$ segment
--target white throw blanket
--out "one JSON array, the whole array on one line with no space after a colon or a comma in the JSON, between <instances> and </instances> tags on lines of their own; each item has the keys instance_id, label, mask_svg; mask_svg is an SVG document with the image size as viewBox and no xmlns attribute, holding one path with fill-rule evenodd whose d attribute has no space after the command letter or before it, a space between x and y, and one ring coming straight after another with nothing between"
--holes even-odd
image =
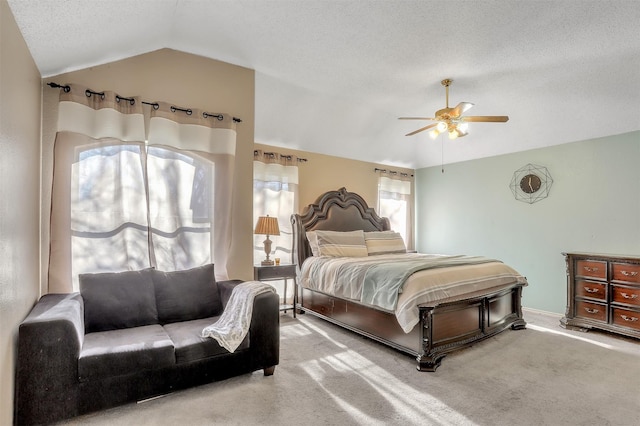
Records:
<instances>
[{"instance_id":1,"label":"white throw blanket","mask_svg":"<svg viewBox=\"0 0 640 426\"><path fill-rule=\"evenodd\" d=\"M222 347L233 353L244 339L249 330L252 316L254 298L259 294L276 291L271 285L256 281L247 281L237 285L233 290L229 300L222 314L216 323L204 328L201 335L203 337L210 337L216 339Z\"/></svg>"}]
</instances>

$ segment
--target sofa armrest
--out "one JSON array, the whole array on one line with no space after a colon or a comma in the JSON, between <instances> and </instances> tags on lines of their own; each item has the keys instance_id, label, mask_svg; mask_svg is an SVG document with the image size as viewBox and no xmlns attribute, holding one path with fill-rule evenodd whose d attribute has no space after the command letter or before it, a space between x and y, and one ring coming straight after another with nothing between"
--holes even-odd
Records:
<instances>
[{"instance_id":1,"label":"sofa armrest","mask_svg":"<svg viewBox=\"0 0 640 426\"><path fill-rule=\"evenodd\" d=\"M78 364L78 359L84 339L84 306L82 297L78 292L69 294L47 294L40 299L19 327L16 378L16 420L18 424L28 424L54 420L77 412Z\"/></svg>"},{"instance_id":2,"label":"sofa armrest","mask_svg":"<svg viewBox=\"0 0 640 426\"><path fill-rule=\"evenodd\" d=\"M226 308L228 302L232 293L234 287L243 282L242 280L228 280L224 281L217 281L218 287L223 308Z\"/></svg>"},{"instance_id":3,"label":"sofa armrest","mask_svg":"<svg viewBox=\"0 0 640 426\"><path fill-rule=\"evenodd\" d=\"M279 362L280 334L279 321L280 317L279 304L279 296L274 292L260 293L254 298L251 322L249 332L250 346L249 350L253 365L259 368L265 369L265 375L273 374L274 368ZM225 309L234 287L243 282L242 280L218 281L218 284L223 306Z\"/></svg>"},{"instance_id":4,"label":"sofa armrest","mask_svg":"<svg viewBox=\"0 0 640 426\"><path fill-rule=\"evenodd\" d=\"M279 364L280 338L280 322L279 297L277 293L273 292L258 294L254 300L254 305L249 333L250 339L250 349L254 363L264 370L264 375L270 375L274 373L275 366Z\"/></svg>"}]
</instances>

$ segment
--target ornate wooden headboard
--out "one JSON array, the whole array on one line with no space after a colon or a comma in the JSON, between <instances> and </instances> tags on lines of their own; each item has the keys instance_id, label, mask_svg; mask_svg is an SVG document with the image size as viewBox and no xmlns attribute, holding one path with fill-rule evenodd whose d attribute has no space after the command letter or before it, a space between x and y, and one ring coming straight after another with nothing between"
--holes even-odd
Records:
<instances>
[{"instance_id":1,"label":"ornate wooden headboard","mask_svg":"<svg viewBox=\"0 0 640 426\"><path fill-rule=\"evenodd\" d=\"M377 215L374 209L369 207L363 198L355 193L349 192L343 187L336 191L329 191L318 197L314 203L307 206L301 215L295 214L291 216L293 235L292 261L300 267L306 258L312 255L306 236L306 231L319 230L348 231L360 230L367 231L381 231L390 229L389 220Z\"/></svg>"}]
</instances>

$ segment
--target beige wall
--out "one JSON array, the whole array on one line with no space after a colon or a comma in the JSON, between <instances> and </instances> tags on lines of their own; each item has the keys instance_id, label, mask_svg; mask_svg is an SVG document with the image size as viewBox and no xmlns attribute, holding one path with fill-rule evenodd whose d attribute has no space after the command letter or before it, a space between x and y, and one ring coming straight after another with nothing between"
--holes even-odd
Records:
<instances>
[{"instance_id":1,"label":"beige wall","mask_svg":"<svg viewBox=\"0 0 640 426\"><path fill-rule=\"evenodd\" d=\"M12 425L13 411L14 380L17 328L39 296L39 233L40 199L39 187L40 171L40 132L41 78L5 0L0 0L0 325L0 425Z\"/></svg>"},{"instance_id":2,"label":"beige wall","mask_svg":"<svg viewBox=\"0 0 640 426\"><path fill-rule=\"evenodd\" d=\"M167 49L157 51L111 63L64 74L46 79L60 84L69 83L81 84L97 91L111 90L123 96L140 95L144 101L167 101L182 107L200 108L210 112L221 112L228 113L243 120L237 127L237 146L233 214L234 214L233 237L228 271L231 278L252 279L252 176L254 113L254 71L249 69L194 55ZM45 88L43 98L43 201L44 211L49 211L52 168L52 156L56 125L58 89ZM46 266L48 257L48 217L44 217L42 237L43 243L42 264ZM42 283L46 283L46 271L43 271Z\"/></svg>"},{"instance_id":3,"label":"beige wall","mask_svg":"<svg viewBox=\"0 0 640 426\"><path fill-rule=\"evenodd\" d=\"M318 196L327 191L339 189L344 186L348 191L357 193L363 197L370 207L376 208L377 202L377 183L378 175L373 169L380 168L406 173L413 174L414 170L343 158L308 152L288 149L256 143L254 148L262 150L294 155L307 159L309 161L300 164L299 175L300 209L314 202Z\"/></svg>"}]
</instances>

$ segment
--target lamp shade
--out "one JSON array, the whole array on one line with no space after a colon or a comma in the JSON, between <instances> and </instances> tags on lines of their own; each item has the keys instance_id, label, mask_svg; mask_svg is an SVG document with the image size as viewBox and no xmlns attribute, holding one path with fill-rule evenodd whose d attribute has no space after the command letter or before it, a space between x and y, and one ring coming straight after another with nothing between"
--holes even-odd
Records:
<instances>
[{"instance_id":1,"label":"lamp shade","mask_svg":"<svg viewBox=\"0 0 640 426\"><path fill-rule=\"evenodd\" d=\"M277 218L272 217L268 216L263 216L259 217L255 227L254 233L264 235L280 235L280 233Z\"/></svg>"}]
</instances>

